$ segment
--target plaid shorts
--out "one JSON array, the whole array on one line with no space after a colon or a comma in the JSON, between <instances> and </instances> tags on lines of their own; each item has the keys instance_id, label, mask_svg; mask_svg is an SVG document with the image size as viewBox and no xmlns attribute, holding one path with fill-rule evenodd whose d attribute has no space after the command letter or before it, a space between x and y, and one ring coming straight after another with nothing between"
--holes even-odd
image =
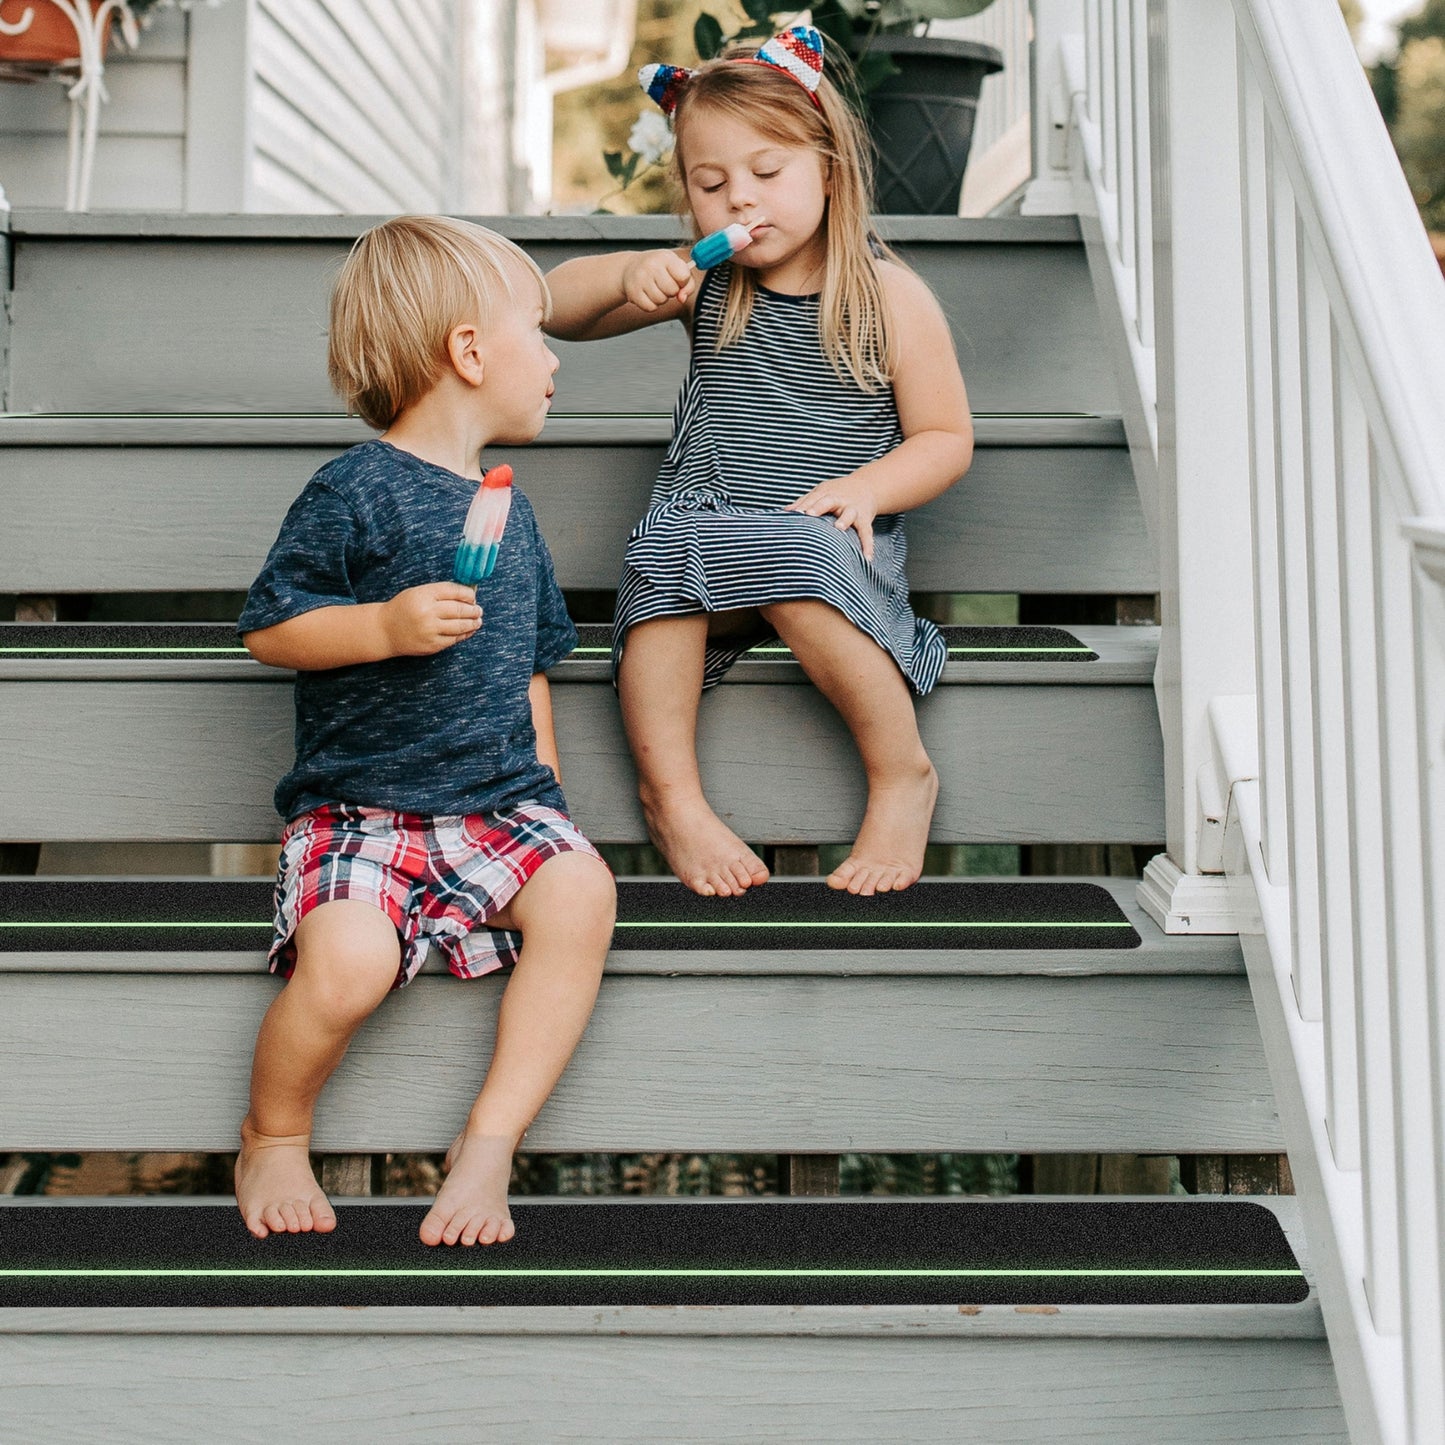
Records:
<instances>
[{"instance_id":1,"label":"plaid shorts","mask_svg":"<svg viewBox=\"0 0 1445 1445\"><path fill-rule=\"evenodd\" d=\"M275 936L268 955L269 970L290 979L296 964L295 932L302 918L320 904L341 899L359 899L375 905L393 921L403 946L395 988L403 987L420 971L430 945L435 943L455 976L473 978L515 962L522 942L518 932L489 928L485 921L508 903L546 859L574 850L600 859L599 853L564 813L537 804L525 803L493 814L427 816L346 804L326 805L293 819L283 833L276 888Z\"/></svg>"}]
</instances>

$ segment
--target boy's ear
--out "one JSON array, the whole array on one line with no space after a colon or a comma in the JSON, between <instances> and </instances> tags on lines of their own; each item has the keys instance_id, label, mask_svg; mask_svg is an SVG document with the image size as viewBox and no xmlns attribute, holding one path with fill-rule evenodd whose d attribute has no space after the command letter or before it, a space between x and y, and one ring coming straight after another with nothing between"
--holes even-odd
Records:
<instances>
[{"instance_id":1,"label":"boy's ear","mask_svg":"<svg viewBox=\"0 0 1445 1445\"><path fill-rule=\"evenodd\" d=\"M482 383L485 371L481 331L472 323L461 323L452 329L447 338L447 350L453 369L463 381L472 386L478 386Z\"/></svg>"}]
</instances>

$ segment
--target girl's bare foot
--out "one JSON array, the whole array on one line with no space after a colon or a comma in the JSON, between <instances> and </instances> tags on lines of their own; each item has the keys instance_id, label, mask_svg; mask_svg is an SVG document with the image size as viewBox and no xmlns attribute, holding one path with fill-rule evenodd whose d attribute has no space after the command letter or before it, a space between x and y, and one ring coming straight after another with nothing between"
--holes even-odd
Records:
<instances>
[{"instance_id":1,"label":"girl's bare foot","mask_svg":"<svg viewBox=\"0 0 1445 1445\"><path fill-rule=\"evenodd\" d=\"M486 1245L511 1239L516 1231L508 1209L507 1193L516 1141L505 1136L473 1134L463 1131L448 1150L444 1166L448 1176L420 1229L420 1237L426 1245L448 1244Z\"/></svg>"},{"instance_id":2,"label":"girl's bare foot","mask_svg":"<svg viewBox=\"0 0 1445 1445\"><path fill-rule=\"evenodd\" d=\"M235 1189L238 1206L249 1231L257 1238L265 1238L272 1232L330 1232L336 1228L336 1216L309 1165L309 1135L265 1136L256 1131L247 1117L241 1124L242 1147L235 1166Z\"/></svg>"},{"instance_id":3,"label":"girl's bare foot","mask_svg":"<svg viewBox=\"0 0 1445 1445\"><path fill-rule=\"evenodd\" d=\"M735 896L767 881L770 872L759 857L716 814L700 795L694 799L642 804L649 834L679 879L696 893L706 896Z\"/></svg>"},{"instance_id":4,"label":"girl's bare foot","mask_svg":"<svg viewBox=\"0 0 1445 1445\"><path fill-rule=\"evenodd\" d=\"M938 791L938 777L930 762L923 773L897 784L870 786L865 818L851 853L827 879L828 886L863 896L903 889L916 882L921 873L931 820Z\"/></svg>"}]
</instances>

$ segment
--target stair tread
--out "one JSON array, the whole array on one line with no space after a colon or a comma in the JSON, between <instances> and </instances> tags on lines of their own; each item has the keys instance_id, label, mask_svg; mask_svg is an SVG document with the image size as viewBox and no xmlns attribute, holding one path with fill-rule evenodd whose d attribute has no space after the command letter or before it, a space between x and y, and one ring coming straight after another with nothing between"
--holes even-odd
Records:
<instances>
[{"instance_id":1,"label":"stair tread","mask_svg":"<svg viewBox=\"0 0 1445 1445\"><path fill-rule=\"evenodd\" d=\"M978 1305L733 1305L461 1306L426 1311L402 1306L159 1307L0 1309L0 1334L34 1331L85 1334L151 1332L160 1324L166 1333L252 1334L261 1330L286 1334L362 1333L577 1334L883 1336L897 1338L901 1327L911 1336L1026 1338L1324 1339L1324 1326L1295 1196L1170 1196L1181 1203L1258 1205L1274 1213L1311 1289L1304 1301L1288 1304ZM214 1197L65 1199L25 1196L0 1200L0 1209L139 1206L152 1208L230 1205L230 1200ZM1026 1196L995 1203L1099 1203L1100 1197ZM416 1207L416 1199L337 1200L374 1208ZM629 1208L717 1201L648 1198L628 1201ZM1108 1202L1159 1203L1161 1196L1108 1196ZM528 1196L524 1203L588 1203L577 1199Z\"/></svg>"},{"instance_id":2,"label":"stair tread","mask_svg":"<svg viewBox=\"0 0 1445 1445\"><path fill-rule=\"evenodd\" d=\"M1102 948L997 948L860 946L851 942L819 949L776 946L756 949L635 947L613 949L608 958L608 975L746 976L875 976L879 977L1028 975L1072 977L1106 974L1159 975L1244 974L1244 962L1236 936L1165 935L1136 902L1137 880L1126 878L983 878L923 881L930 883L1036 885L1054 883L1094 885L1110 897L1139 940L1137 945ZM201 946L179 951L150 948L116 951L91 948L0 951L0 972L147 974L250 974L260 969L269 938L236 950ZM0 897L39 885L50 888L65 882L132 885L137 892L163 884L178 910L187 907L187 897L225 887L250 896L267 892L271 880L202 878L162 879L48 878L7 880L0 888ZM765 885L769 893L819 887L816 879L778 878ZM433 950L422 973L445 976L445 963ZM661 880L622 878L621 889L656 887Z\"/></svg>"},{"instance_id":3,"label":"stair tread","mask_svg":"<svg viewBox=\"0 0 1445 1445\"><path fill-rule=\"evenodd\" d=\"M359 418L335 413L243 413L0 413L0 446L347 446L373 439L375 431ZM1123 447L1128 444L1121 416L1072 413L1002 414L973 413L976 447L1072 446ZM550 415L537 443L541 445L666 445L672 436L671 412L630 414L570 412L561 408Z\"/></svg>"},{"instance_id":4,"label":"stair tread","mask_svg":"<svg viewBox=\"0 0 1445 1445\"><path fill-rule=\"evenodd\" d=\"M295 673L262 665L247 655L229 625L212 623L168 623L56 624L0 623L0 681L236 681L290 683ZM1056 630L1096 655L1092 658L1061 660L974 659L952 654L943 671L940 685L1152 685L1160 633L1156 625L1071 625ZM610 659L591 650L606 646L612 629L602 624L583 624L580 650L550 670L555 683L610 682ZM77 648L109 648L138 645L153 636L174 647L194 636L197 651L217 649L222 655L175 656L164 653L135 656L98 651L92 656L23 655L24 651L56 646L56 638L73 639ZM809 683L793 658L756 652L743 658L724 683ZM1007 648L1025 628L944 628L962 644L981 638Z\"/></svg>"}]
</instances>

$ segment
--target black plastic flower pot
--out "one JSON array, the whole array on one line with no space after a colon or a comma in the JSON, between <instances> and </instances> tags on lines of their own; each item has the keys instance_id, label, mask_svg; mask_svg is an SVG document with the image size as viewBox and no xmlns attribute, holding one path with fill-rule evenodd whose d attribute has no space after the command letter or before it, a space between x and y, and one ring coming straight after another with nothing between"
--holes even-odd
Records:
<instances>
[{"instance_id":1,"label":"black plastic flower pot","mask_svg":"<svg viewBox=\"0 0 1445 1445\"><path fill-rule=\"evenodd\" d=\"M1000 50L977 42L936 37L882 34L874 37L868 49L888 54L900 71L882 82L868 97L871 117L870 127L878 152L876 205L879 212L899 214L957 214L964 173L973 136L978 102L984 78L1005 68Z\"/></svg>"}]
</instances>

